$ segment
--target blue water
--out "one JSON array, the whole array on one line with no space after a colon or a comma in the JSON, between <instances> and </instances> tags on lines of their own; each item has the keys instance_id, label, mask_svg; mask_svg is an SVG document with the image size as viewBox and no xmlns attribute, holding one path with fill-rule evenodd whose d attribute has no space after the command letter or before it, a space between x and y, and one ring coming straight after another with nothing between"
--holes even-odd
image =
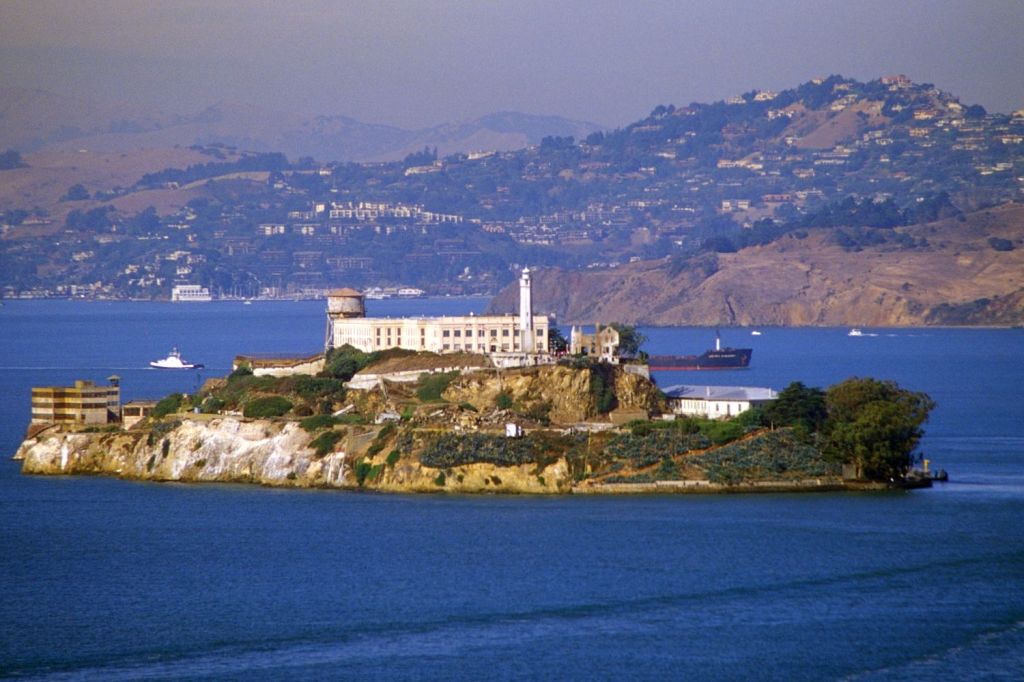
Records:
<instances>
[{"instance_id":1,"label":"blue water","mask_svg":"<svg viewBox=\"0 0 1024 682\"><path fill-rule=\"evenodd\" d=\"M145 484L102 478L23 477L9 460L27 424L29 386L121 375L126 399L192 390L199 380L225 373L235 353L313 352L323 343L322 302L192 305L14 301L0 308L0 674L22 679L588 679L1020 679L1024 677L1024 411L1021 399L1023 330L876 330L878 337L849 338L845 329L765 329L759 337L740 329L722 329L723 343L754 347L752 367L744 371L658 373L657 381L782 387L794 380L823 387L853 375L895 379L905 387L928 392L938 403L922 446L928 457L951 473L951 483L912 493L574 498L399 496L210 485ZM701 352L713 342L714 329L645 329L650 352ZM483 300L370 301L370 314L459 313L483 309ZM208 370L179 373L145 369L173 345Z\"/></svg>"}]
</instances>

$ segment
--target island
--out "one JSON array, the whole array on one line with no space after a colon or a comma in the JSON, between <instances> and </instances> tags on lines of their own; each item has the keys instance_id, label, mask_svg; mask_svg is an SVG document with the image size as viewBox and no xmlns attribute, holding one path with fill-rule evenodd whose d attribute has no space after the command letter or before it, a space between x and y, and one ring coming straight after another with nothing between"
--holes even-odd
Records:
<instances>
[{"instance_id":1,"label":"island","mask_svg":"<svg viewBox=\"0 0 1024 682\"><path fill-rule=\"evenodd\" d=\"M367 353L347 345L292 367L319 368L316 373L270 374L289 363L240 359L230 376L208 380L196 394L172 394L152 406L147 415L131 424L36 424L17 452L25 474L95 474L145 481L230 482L273 486L402 492L586 494L858 490L929 484L931 477L913 472L914 453L933 402L926 395L899 388L894 382L855 377L824 390L793 383L770 400L723 420L677 414L666 395L648 378L627 363L613 364L583 356L565 356L552 365L497 368L483 355L391 349Z\"/></svg>"}]
</instances>

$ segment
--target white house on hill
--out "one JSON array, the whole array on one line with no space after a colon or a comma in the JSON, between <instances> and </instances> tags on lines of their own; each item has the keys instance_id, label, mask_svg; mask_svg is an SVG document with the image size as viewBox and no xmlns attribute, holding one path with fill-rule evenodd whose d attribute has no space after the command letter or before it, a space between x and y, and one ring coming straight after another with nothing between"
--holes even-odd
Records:
<instances>
[{"instance_id":1,"label":"white house on hill","mask_svg":"<svg viewBox=\"0 0 1024 682\"><path fill-rule=\"evenodd\" d=\"M714 419L723 419L735 416L754 407L762 406L777 398L777 392L770 388L753 387L693 385L675 385L663 389L673 413L678 415L704 417Z\"/></svg>"}]
</instances>

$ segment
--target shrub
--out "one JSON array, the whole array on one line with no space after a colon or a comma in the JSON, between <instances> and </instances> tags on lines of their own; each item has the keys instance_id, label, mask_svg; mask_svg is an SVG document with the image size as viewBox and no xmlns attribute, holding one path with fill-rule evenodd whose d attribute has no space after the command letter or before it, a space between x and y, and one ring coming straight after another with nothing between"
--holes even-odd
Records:
<instances>
[{"instance_id":1,"label":"shrub","mask_svg":"<svg viewBox=\"0 0 1024 682\"><path fill-rule=\"evenodd\" d=\"M180 408L184 399L184 395L180 393L174 393L164 398L157 403L151 414L152 419L159 419L169 414L177 412Z\"/></svg>"},{"instance_id":2,"label":"shrub","mask_svg":"<svg viewBox=\"0 0 1024 682\"><path fill-rule=\"evenodd\" d=\"M502 391L495 397L495 404L498 409L506 410L511 408L513 404L513 400L510 394L506 391Z\"/></svg>"},{"instance_id":3,"label":"shrub","mask_svg":"<svg viewBox=\"0 0 1024 682\"><path fill-rule=\"evenodd\" d=\"M312 401L319 399L328 399L339 402L345 399L346 390L342 381L338 379L329 377L315 377L300 375L295 378L294 385L296 393L307 400Z\"/></svg>"},{"instance_id":4,"label":"shrub","mask_svg":"<svg viewBox=\"0 0 1024 682\"><path fill-rule=\"evenodd\" d=\"M541 401L533 404L523 413L525 417L545 425L550 424L550 413L552 409L552 403L549 401Z\"/></svg>"},{"instance_id":5,"label":"shrub","mask_svg":"<svg viewBox=\"0 0 1024 682\"><path fill-rule=\"evenodd\" d=\"M328 350L325 360L325 368L321 376L335 379L344 382L350 380L354 374L377 359L378 353L367 354L350 345L346 345L341 347Z\"/></svg>"},{"instance_id":6,"label":"shrub","mask_svg":"<svg viewBox=\"0 0 1024 682\"><path fill-rule=\"evenodd\" d=\"M714 449L692 458L689 462L703 469L709 480L718 483L732 484L745 480L777 480L838 474L839 465L825 460L819 450L811 445L801 443L794 438L791 428L784 428L770 432L766 432L745 441L732 443L723 447Z\"/></svg>"},{"instance_id":7,"label":"shrub","mask_svg":"<svg viewBox=\"0 0 1024 682\"><path fill-rule=\"evenodd\" d=\"M419 379L416 394L419 399L424 402L437 402L442 400L441 395L447 389L450 384L459 374L456 370L455 372L436 374L422 374Z\"/></svg>"},{"instance_id":8,"label":"shrub","mask_svg":"<svg viewBox=\"0 0 1024 682\"><path fill-rule=\"evenodd\" d=\"M228 377L228 381L244 377L253 376L253 370L248 364L242 364L230 373Z\"/></svg>"},{"instance_id":9,"label":"shrub","mask_svg":"<svg viewBox=\"0 0 1024 682\"><path fill-rule=\"evenodd\" d=\"M369 461L365 459L361 459L355 466L354 471L356 478L357 485L362 487L371 471L372 467Z\"/></svg>"},{"instance_id":10,"label":"shrub","mask_svg":"<svg viewBox=\"0 0 1024 682\"><path fill-rule=\"evenodd\" d=\"M537 461L531 439L512 439L480 433L467 434L442 434L428 444L421 455L421 462L428 467L445 468L478 462L492 463L502 466L511 466Z\"/></svg>"},{"instance_id":11,"label":"shrub","mask_svg":"<svg viewBox=\"0 0 1024 682\"><path fill-rule=\"evenodd\" d=\"M743 436L745 432L743 425L739 423L731 421L708 421L701 424L701 432L709 438L715 445L722 445L733 441Z\"/></svg>"},{"instance_id":12,"label":"shrub","mask_svg":"<svg viewBox=\"0 0 1024 682\"><path fill-rule=\"evenodd\" d=\"M208 414L213 414L221 412L225 406L225 401L213 395L205 397L201 404L201 412Z\"/></svg>"},{"instance_id":13,"label":"shrub","mask_svg":"<svg viewBox=\"0 0 1024 682\"><path fill-rule=\"evenodd\" d=\"M301 420L300 425L307 432L312 433L320 429L331 427L336 423L336 419L330 415L314 415Z\"/></svg>"},{"instance_id":14,"label":"shrub","mask_svg":"<svg viewBox=\"0 0 1024 682\"><path fill-rule=\"evenodd\" d=\"M342 439L343 435L341 432L330 430L332 431L325 431L311 441L310 445L314 450L317 457L322 457L332 452L336 444Z\"/></svg>"},{"instance_id":15,"label":"shrub","mask_svg":"<svg viewBox=\"0 0 1024 682\"><path fill-rule=\"evenodd\" d=\"M393 468L400 458L400 453L398 449L393 449L388 455L386 459L386 465Z\"/></svg>"},{"instance_id":16,"label":"shrub","mask_svg":"<svg viewBox=\"0 0 1024 682\"><path fill-rule=\"evenodd\" d=\"M446 477L444 472L439 472L438 476L434 480L435 485L442 487L446 484Z\"/></svg>"},{"instance_id":17,"label":"shrub","mask_svg":"<svg viewBox=\"0 0 1024 682\"><path fill-rule=\"evenodd\" d=\"M614 368L610 365L603 363L596 363L591 366L591 371L589 388L594 399L596 408L599 413L607 413L617 407L617 399L614 392Z\"/></svg>"},{"instance_id":18,"label":"shrub","mask_svg":"<svg viewBox=\"0 0 1024 682\"><path fill-rule=\"evenodd\" d=\"M264 396L249 401L245 406L243 410L243 415L248 418L269 418L282 416L292 409L292 402L285 398L280 396Z\"/></svg>"}]
</instances>

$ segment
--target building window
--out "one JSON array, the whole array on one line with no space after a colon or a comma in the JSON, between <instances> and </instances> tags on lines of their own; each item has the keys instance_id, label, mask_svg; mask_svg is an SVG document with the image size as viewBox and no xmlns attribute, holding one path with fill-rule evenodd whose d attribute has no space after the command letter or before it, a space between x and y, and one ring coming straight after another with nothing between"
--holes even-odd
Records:
<instances>
[{"instance_id":1,"label":"building window","mask_svg":"<svg viewBox=\"0 0 1024 682\"><path fill-rule=\"evenodd\" d=\"M504 337L508 337L509 335L509 330L507 329L502 329L502 336Z\"/></svg>"},{"instance_id":2,"label":"building window","mask_svg":"<svg viewBox=\"0 0 1024 682\"><path fill-rule=\"evenodd\" d=\"M443 344L442 349L445 350L450 350L450 345L448 344Z\"/></svg>"},{"instance_id":3,"label":"building window","mask_svg":"<svg viewBox=\"0 0 1024 682\"><path fill-rule=\"evenodd\" d=\"M467 329L465 333L465 336L468 337L472 337L473 335L473 330L471 329Z\"/></svg>"},{"instance_id":4,"label":"building window","mask_svg":"<svg viewBox=\"0 0 1024 682\"><path fill-rule=\"evenodd\" d=\"M445 329L444 331L443 329L442 336L446 338L447 338L451 335L450 334L449 330Z\"/></svg>"},{"instance_id":5,"label":"building window","mask_svg":"<svg viewBox=\"0 0 1024 682\"><path fill-rule=\"evenodd\" d=\"M541 327L536 330L536 334L539 338L540 337L544 336L544 331Z\"/></svg>"},{"instance_id":6,"label":"building window","mask_svg":"<svg viewBox=\"0 0 1024 682\"><path fill-rule=\"evenodd\" d=\"M454 336L457 337L461 337L461 330L454 330Z\"/></svg>"}]
</instances>

